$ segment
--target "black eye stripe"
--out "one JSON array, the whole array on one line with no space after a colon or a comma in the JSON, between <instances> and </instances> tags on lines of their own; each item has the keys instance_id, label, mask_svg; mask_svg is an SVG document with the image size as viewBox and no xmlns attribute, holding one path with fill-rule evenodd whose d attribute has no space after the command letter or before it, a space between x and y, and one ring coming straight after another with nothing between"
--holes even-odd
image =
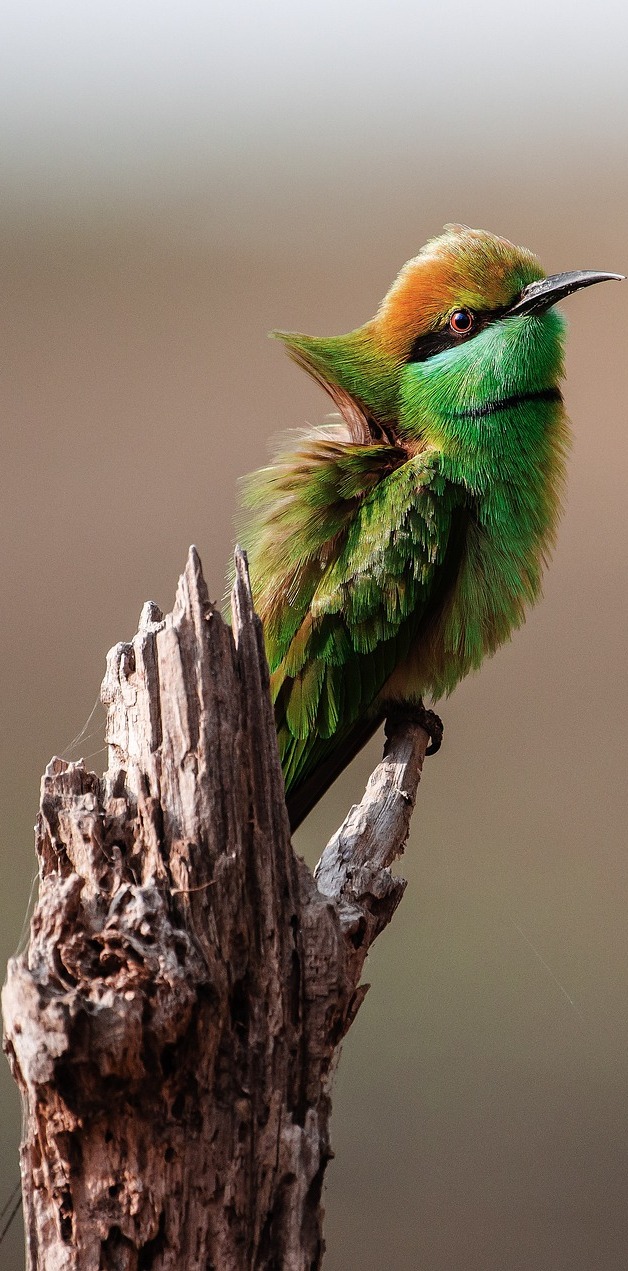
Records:
<instances>
[{"instance_id":1,"label":"black eye stripe","mask_svg":"<svg viewBox=\"0 0 628 1271\"><path fill-rule=\"evenodd\" d=\"M408 363L424 361L437 354L473 338L493 322L510 315L517 317L517 305L531 284L527 284L513 299L508 305L486 310L468 310L461 306L451 314L447 326L440 330L428 332L417 337L413 343L407 358ZM459 313L467 313L472 317L472 321L468 331L451 329L450 322ZM539 284L544 281L541 277Z\"/></svg>"},{"instance_id":2,"label":"black eye stripe","mask_svg":"<svg viewBox=\"0 0 628 1271\"><path fill-rule=\"evenodd\" d=\"M458 346L479 333L484 327L477 323L468 333L455 333L448 327L440 331L430 332L418 337L414 342L407 359L409 363L421 362L452 347Z\"/></svg>"},{"instance_id":3,"label":"black eye stripe","mask_svg":"<svg viewBox=\"0 0 628 1271\"><path fill-rule=\"evenodd\" d=\"M472 339L492 321L502 315L505 311L501 309L473 313L473 321L468 331L455 331L450 328L449 323L443 329L426 333L417 337L412 346L407 359L408 363L423 361L439 353Z\"/></svg>"},{"instance_id":4,"label":"black eye stripe","mask_svg":"<svg viewBox=\"0 0 628 1271\"><path fill-rule=\"evenodd\" d=\"M509 305L489 310L467 310L472 314L473 322L468 332L456 332L451 329L448 322L446 327L437 331L428 332L416 338L412 346L407 359L408 363L424 361L441 352L472 339L493 322L508 315L513 305Z\"/></svg>"}]
</instances>

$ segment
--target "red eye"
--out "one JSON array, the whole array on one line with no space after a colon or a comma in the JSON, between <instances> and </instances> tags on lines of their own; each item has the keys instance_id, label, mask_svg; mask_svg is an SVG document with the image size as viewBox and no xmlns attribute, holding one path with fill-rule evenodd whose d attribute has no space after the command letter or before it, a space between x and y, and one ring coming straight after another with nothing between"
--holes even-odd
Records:
<instances>
[{"instance_id":1,"label":"red eye","mask_svg":"<svg viewBox=\"0 0 628 1271\"><path fill-rule=\"evenodd\" d=\"M452 314L449 320L450 329L457 334L466 334L472 330L475 321L474 316L471 312L465 309L459 309Z\"/></svg>"}]
</instances>

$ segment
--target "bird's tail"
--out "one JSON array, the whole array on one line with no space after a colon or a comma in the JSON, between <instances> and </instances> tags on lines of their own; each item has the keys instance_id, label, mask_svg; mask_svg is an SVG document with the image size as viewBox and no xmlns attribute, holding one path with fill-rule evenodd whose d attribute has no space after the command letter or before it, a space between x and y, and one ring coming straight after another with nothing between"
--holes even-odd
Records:
<instances>
[{"instance_id":1,"label":"bird's tail","mask_svg":"<svg viewBox=\"0 0 628 1271\"><path fill-rule=\"evenodd\" d=\"M336 735L329 739L317 763L287 788L286 796L291 832L295 831L345 768L371 738L383 722L383 712L356 721L342 736ZM284 768L285 772L287 756L284 756Z\"/></svg>"}]
</instances>

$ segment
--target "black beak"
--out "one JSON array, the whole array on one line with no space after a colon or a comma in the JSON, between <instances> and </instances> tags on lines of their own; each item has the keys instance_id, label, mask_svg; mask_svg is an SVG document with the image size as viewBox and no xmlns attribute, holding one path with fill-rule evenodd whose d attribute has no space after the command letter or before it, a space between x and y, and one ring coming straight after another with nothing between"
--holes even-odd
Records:
<instances>
[{"instance_id":1,"label":"black beak","mask_svg":"<svg viewBox=\"0 0 628 1271\"><path fill-rule=\"evenodd\" d=\"M582 288L604 281L615 280L619 281L624 279L624 275L586 270L555 274L531 283L524 288L513 305L506 311L505 316L542 313L570 294Z\"/></svg>"}]
</instances>

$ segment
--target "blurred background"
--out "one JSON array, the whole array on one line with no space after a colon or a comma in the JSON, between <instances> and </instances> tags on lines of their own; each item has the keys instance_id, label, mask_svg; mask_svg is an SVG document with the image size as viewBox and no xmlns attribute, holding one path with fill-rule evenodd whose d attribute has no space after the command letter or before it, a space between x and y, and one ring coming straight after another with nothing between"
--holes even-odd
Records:
<instances>
[{"instance_id":1,"label":"blurred background","mask_svg":"<svg viewBox=\"0 0 628 1271\"><path fill-rule=\"evenodd\" d=\"M211 593L219 598L233 541L238 477L266 460L273 434L325 416L329 402L265 335L274 326L320 334L342 333L369 318L399 268L447 220L491 229L535 250L550 273L579 267L627 272L628 9L618 0L583 7L568 0L431 4L340 0L204 3L200 0L8 1L0 17L1 300L4 318L1 530L3 635L0 937L3 963L20 942L35 868L32 833L40 775L53 752L104 766L101 711L92 712L110 645L132 636L145 598L170 608L189 542L198 543ZM446 744L427 765L402 871L410 881L403 905L366 964L372 988L345 1044L335 1080L332 1163L326 1181L326 1271L424 1268L428 1271L612 1271L628 1264L628 952L626 594L626 289L609 285L581 293L564 304L570 324L566 397L574 431L566 511L543 602L511 643L442 705ZM374 741L301 830L296 844L311 864L361 788L380 751ZM19 1103L5 1062L0 1067L0 1208L18 1176ZM0 1249L0 1267L23 1268L22 1238L17 1221Z\"/></svg>"}]
</instances>

